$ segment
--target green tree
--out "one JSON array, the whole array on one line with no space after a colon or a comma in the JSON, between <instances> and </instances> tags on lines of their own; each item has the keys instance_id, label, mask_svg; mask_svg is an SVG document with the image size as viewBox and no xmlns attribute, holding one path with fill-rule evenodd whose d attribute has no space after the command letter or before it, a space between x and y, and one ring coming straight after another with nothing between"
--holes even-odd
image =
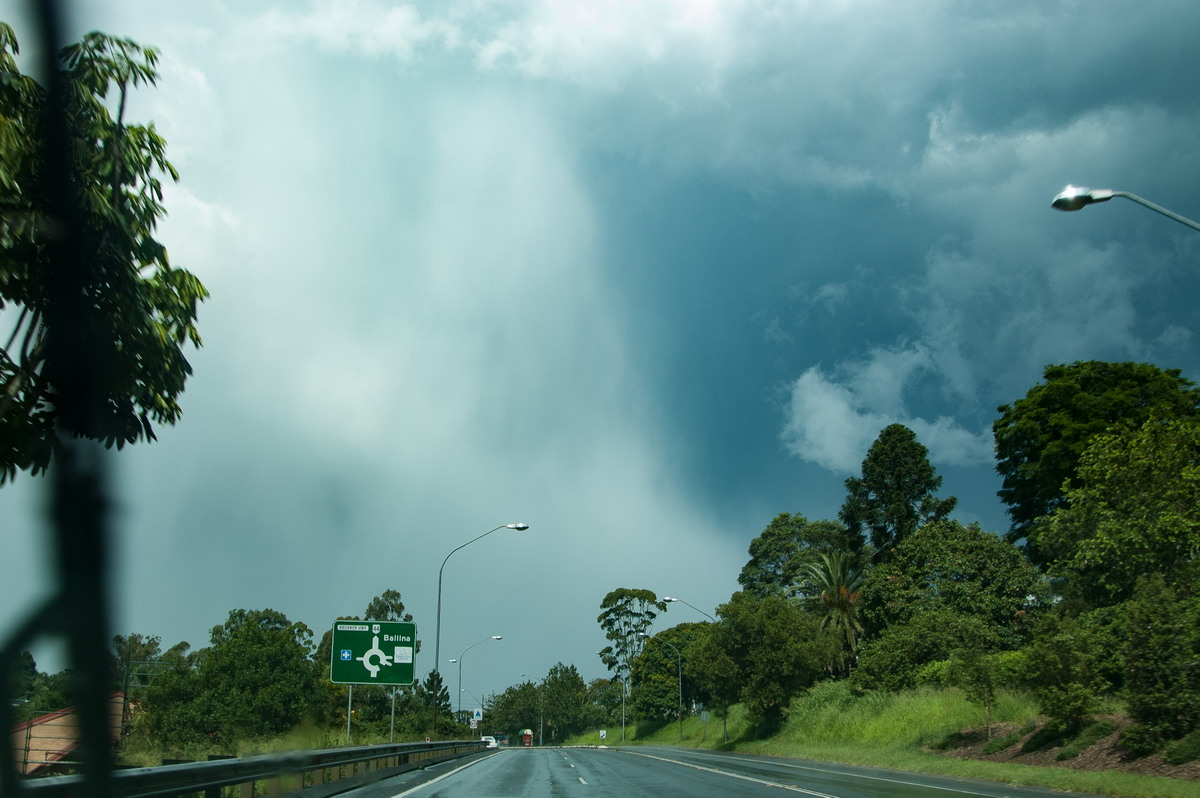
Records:
<instances>
[{"instance_id":1,"label":"green tree","mask_svg":"<svg viewBox=\"0 0 1200 798\"><path fill-rule=\"evenodd\" d=\"M819 621L792 601L779 596L759 598L737 591L728 602L717 608L719 622L707 625L707 633L699 642L688 648L688 655L695 659L696 671L709 681L706 686L718 697L743 701L753 722L766 732L774 729L782 719L784 711L791 699L812 684L823 674L827 663L832 660L837 644L832 634L821 628Z\"/></svg>"},{"instance_id":2,"label":"green tree","mask_svg":"<svg viewBox=\"0 0 1200 798\"><path fill-rule=\"evenodd\" d=\"M1200 602L1195 595L1179 594L1169 586L1160 573L1139 579L1132 600L1128 603L1124 643L1121 652L1125 666L1125 695L1131 717L1144 727L1146 733L1162 743L1182 737L1200 726Z\"/></svg>"},{"instance_id":3,"label":"green tree","mask_svg":"<svg viewBox=\"0 0 1200 798\"><path fill-rule=\"evenodd\" d=\"M111 655L113 659L113 688L126 691L145 687L150 681L158 668L161 657L161 639L157 636L144 636L140 634L114 635Z\"/></svg>"},{"instance_id":4,"label":"green tree","mask_svg":"<svg viewBox=\"0 0 1200 798\"><path fill-rule=\"evenodd\" d=\"M210 728L206 720L201 717L201 680L197 669L204 652L192 652L187 642L180 642L163 654L161 668L148 686L142 702L142 710L136 717L132 732L153 745L171 753L182 754L190 745L210 742Z\"/></svg>"},{"instance_id":5,"label":"green tree","mask_svg":"<svg viewBox=\"0 0 1200 798\"><path fill-rule=\"evenodd\" d=\"M588 700L591 708L589 725L598 728L603 728L613 725L619 725L621 720L622 692L623 686L614 679L596 678L587 684Z\"/></svg>"},{"instance_id":6,"label":"green tree","mask_svg":"<svg viewBox=\"0 0 1200 798\"><path fill-rule=\"evenodd\" d=\"M1102 654L1097 639L1078 623L1076 619L1062 612L1048 614L1038 626L1029 645L1025 650L1025 678L1054 727L1064 732L1077 731L1097 708L1098 698L1110 687L1102 678L1098 664Z\"/></svg>"},{"instance_id":7,"label":"green tree","mask_svg":"<svg viewBox=\"0 0 1200 798\"><path fill-rule=\"evenodd\" d=\"M770 595L788 595L793 588L804 566L815 554L848 550L847 530L839 523L828 521L809 522L802 514L780 513L768 525L749 545L750 558L740 572L738 582L746 592L758 597Z\"/></svg>"},{"instance_id":8,"label":"green tree","mask_svg":"<svg viewBox=\"0 0 1200 798\"><path fill-rule=\"evenodd\" d=\"M1079 460L1095 436L1116 427L1127 432L1137 428L1150 418L1181 419L1200 417L1200 392L1176 370L1164 370L1147 363L1087 361L1045 367L1042 382L1029 390L1023 398L998 408L1001 415L993 424L998 471L1004 480L998 494L1007 507L1012 523L1008 536L1013 543L1028 536L1035 521L1067 503L1063 483L1076 477ZM1028 542L1029 557L1041 565L1047 560L1034 541Z\"/></svg>"},{"instance_id":9,"label":"green tree","mask_svg":"<svg viewBox=\"0 0 1200 798\"><path fill-rule=\"evenodd\" d=\"M493 700L488 720L488 728L493 732L509 735L513 739L517 738L523 729L537 729L541 716L541 696L538 686L528 680L520 684L511 686ZM618 692L617 701L619 706L620 696Z\"/></svg>"},{"instance_id":10,"label":"green tree","mask_svg":"<svg viewBox=\"0 0 1200 798\"><path fill-rule=\"evenodd\" d=\"M882 430L863 460L861 477L850 477L844 482L848 494L838 515L858 548L868 541L874 549L873 560L886 562L894 548L921 525L947 517L958 501L954 497L939 499L934 496L942 481L929 461L927 448L919 442L912 430L900 424L892 424Z\"/></svg>"},{"instance_id":11,"label":"green tree","mask_svg":"<svg viewBox=\"0 0 1200 798\"><path fill-rule=\"evenodd\" d=\"M0 484L21 470L44 471L57 449L59 430L118 446L155 437L154 424L174 424L181 415L178 399L192 370L182 351L185 343L201 344L196 327L197 305L209 295L195 275L171 265L165 249L153 236L163 213L161 176L179 177L165 156L165 143L152 126L130 124L123 117L128 91L157 82L157 52L129 40L93 33L62 50L72 173L83 227L71 230L77 250L89 259L84 270L91 282L80 287L87 299L83 316L70 320L81 330L89 367L99 376L100 398L86 413L64 414L45 369L47 362L48 318L53 315L51 254L56 240L45 148L50 120L45 89L17 69L18 42L12 29L0 21L0 203L0 308L12 323L0 354Z\"/></svg>"},{"instance_id":12,"label":"green tree","mask_svg":"<svg viewBox=\"0 0 1200 798\"><path fill-rule=\"evenodd\" d=\"M412 622L413 616L405 611L405 606L399 591L392 589L388 589L381 595L373 598L364 612L364 618L370 620L388 621L395 622Z\"/></svg>"},{"instance_id":13,"label":"green tree","mask_svg":"<svg viewBox=\"0 0 1200 798\"><path fill-rule=\"evenodd\" d=\"M644 639L639 636L648 631L659 612L666 611L667 605L652 591L641 589L619 588L609 592L602 601L600 613L597 620L611 644L599 652L602 661L623 683L627 684L633 660L640 654L644 645Z\"/></svg>"},{"instance_id":14,"label":"green tree","mask_svg":"<svg viewBox=\"0 0 1200 798\"><path fill-rule=\"evenodd\" d=\"M964 625L959 646L951 652L948 673L951 681L962 689L969 700L980 705L984 709L986 735L990 740L992 731L992 717L1000 684L1000 675L994 657L988 656L992 637L978 621Z\"/></svg>"},{"instance_id":15,"label":"green tree","mask_svg":"<svg viewBox=\"0 0 1200 798\"><path fill-rule=\"evenodd\" d=\"M882 633L865 641L861 646L856 667L851 674L850 681L856 691L882 690L896 692L922 685L924 671L931 665L948 661L963 645L969 634L968 627L975 628L976 620L937 605L924 605L916 608L885 628ZM994 641L990 641L989 649L995 647Z\"/></svg>"},{"instance_id":16,"label":"green tree","mask_svg":"<svg viewBox=\"0 0 1200 798\"><path fill-rule=\"evenodd\" d=\"M1079 460L1075 481L1080 487L1067 487L1063 505L1032 528L1029 539L1055 575L1063 579L1063 594L1081 598L1088 606L1106 606L1128 600L1142 575L1161 573L1167 584L1178 587L1194 585L1198 575L1197 555L1200 550L1200 420L1151 420L1136 430L1096 435Z\"/></svg>"},{"instance_id":17,"label":"green tree","mask_svg":"<svg viewBox=\"0 0 1200 798\"><path fill-rule=\"evenodd\" d=\"M539 687L543 720L546 734L551 742L561 742L572 735L583 731L590 716L587 687L574 665L567 665L557 662L549 671Z\"/></svg>"},{"instance_id":18,"label":"green tree","mask_svg":"<svg viewBox=\"0 0 1200 798\"><path fill-rule=\"evenodd\" d=\"M319 670L312 660L312 633L305 624L291 622L280 612L269 610L232 610L224 624L212 628L209 647L189 655L183 643L163 656L165 666L149 685L145 701L145 731L166 745L180 747L197 742L214 742L230 749L236 741L275 735L292 730L305 719L318 720L321 693L318 681Z\"/></svg>"},{"instance_id":19,"label":"green tree","mask_svg":"<svg viewBox=\"0 0 1200 798\"><path fill-rule=\"evenodd\" d=\"M685 710L697 702L703 701L706 695L693 676L688 650L704 633L707 623L685 623L664 630L646 638L646 644L641 655L635 660L632 676L633 710L639 719L658 721L675 720L678 715L681 696Z\"/></svg>"},{"instance_id":20,"label":"green tree","mask_svg":"<svg viewBox=\"0 0 1200 798\"><path fill-rule=\"evenodd\" d=\"M823 628L831 630L840 642L838 655L833 668L836 674L843 677L849 674L852 665L857 656L858 639L863 630L860 615L862 599L861 591L867 573L855 565L855 559L850 552L835 551L819 554L816 560L810 561L800 570L796 591L802 607L818 617Z\"/></svg>"},{"instance_id":21,"label":"green tree","mask_svg":"<svg viewBox=\"0 0 1200 798\"><path fill-rule=\"evenodd\" d=\"M965 526L955 521L940 521L921 528L897 546L891 560L874 568L862 588L864 624L871 635L878 635L895 626L905 624L916 615L944 611L957 616L977 618L995 632L997 646L1006 649L1018 649L1028 637L1030 615L1038 609L1036 598L1045 592L1041 576L1015 546L973 524Z\"/></svg>"},{"instance_id":22,"label":"green tree","mask_svg":"<svg viewBox=\"0 0 1200 798\"><path fill-rule=\"evenodd\" d=\"M420 709L423 728L428 729L432 726L436 701L437 728L434 732L438 735L454 734L460 728L454 718L450 694L439 671L430 671L426 678L415 687L416 704Z\"/></svg>"}]
</instances>

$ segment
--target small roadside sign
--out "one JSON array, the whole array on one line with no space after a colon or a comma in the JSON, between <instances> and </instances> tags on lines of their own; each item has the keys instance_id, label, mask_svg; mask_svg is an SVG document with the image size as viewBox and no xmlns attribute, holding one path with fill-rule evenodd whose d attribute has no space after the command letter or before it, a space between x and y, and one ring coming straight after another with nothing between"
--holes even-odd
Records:
<instances>
[{"instance_id":1,"label":"small roadside sign","mask_svg":"<svg viewBox=\"0 0 1200 798\"><path fill-rule=\"evenodd\" d=\"M416 635L415 624L406 622L374 621L352 621L338 620L333 625L330 665L330 681L339 684L366 684L409 685L414 684Z\"/></svg>"}]
</instances>

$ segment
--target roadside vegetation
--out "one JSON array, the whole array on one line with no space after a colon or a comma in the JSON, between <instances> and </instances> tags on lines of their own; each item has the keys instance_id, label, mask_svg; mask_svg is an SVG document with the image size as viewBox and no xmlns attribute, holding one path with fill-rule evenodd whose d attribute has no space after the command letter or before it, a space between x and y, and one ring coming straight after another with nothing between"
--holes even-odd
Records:
<instances>
[{"instance_id":1,"label":"roadside vegetation","mask_svg":"<svg viewBox=\"0 0 1200 798\"><path fill-rule=\"evenodd\" d=\"M688 716L683 723L683 747L735 751L751 755L776 756L987 780L1122 798L1184 798L1200 794L1196 782L1113 770L1091 771L983 760L955 755L957 745L982 734L983 713L957 689L919 689L893 694L853 695L841 684L829 682L794 700L777 735L757 740L745 706L731 706L728 721L729 744L723 743L721 718L712 715L706 724L697 716ZM1035 702L1024 694L1006 692L999 697L993 722L1014 729L1009 745L1019 750L1019 741L1046 727ZM651 745L679 746L679 727L674 723L640 723L626 728L627 747ZM600 745L598 730L570 738L570 745ZM620 728L606 730L605 746L620 747Z\"/></svg>"}]
</instances>

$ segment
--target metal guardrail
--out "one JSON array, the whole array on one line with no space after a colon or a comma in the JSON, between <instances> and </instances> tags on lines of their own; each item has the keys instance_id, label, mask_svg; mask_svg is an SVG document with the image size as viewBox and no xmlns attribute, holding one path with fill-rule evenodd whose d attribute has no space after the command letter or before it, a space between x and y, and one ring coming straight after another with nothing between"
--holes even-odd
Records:
<instances>
[{"instance_id":1,"label":"metal guardrail","mask_svg":"<svg viewBox=\"0 0 1200 798\"><path fill-rule=\"evenodd\" d=\"M146 798L195 794L217 796L221 788L237 786L246 798L255 795L255 782L268 781L270 794L279 794L332 783L340 779L373 774L380 778L393 774L434 764L485 750L485 743L478 740L460 740L395 744L281 753L236 759L189 763L113 771L109 778L113 793L128 798ZM66 798L77 795L86 782L83 775L29 779L22 784L23 794L43 798ZM329 790L327 795L341 790Z\"/></svg>"}]
</instances>

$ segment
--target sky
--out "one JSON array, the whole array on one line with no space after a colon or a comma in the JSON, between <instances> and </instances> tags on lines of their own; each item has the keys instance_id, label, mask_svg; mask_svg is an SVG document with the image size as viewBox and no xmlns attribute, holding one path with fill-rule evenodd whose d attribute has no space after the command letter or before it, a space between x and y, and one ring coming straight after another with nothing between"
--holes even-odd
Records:
<instances>
[{"instance_id":1,"label":"sky","mask_svg":"<svg viewBox=\"0 0 1200 798\"><path fill-rule=\"evenodd\" d=\"M450 686L468 703L566 662L588 680L605 675L598 605L611 589L630 586L681 598L710 614L735 591L750 541L781 511L834 519L872 441L891 422L908 425L927 448L962 521L1005 532L990 431L999 405L1021 398L1049 364L1095 359L1148 361L1196 380L1200 234L1124 199L1061 214L1049 202L1067 183L1132 192L1186 216L1200 217L1199 5L1183 0L1044 2L678 0L481 2L84 0L73 5L72 36L99 29L161 50L159 85L131 97L127 118L156 124L181 179L166 188L159 240L209 288L179 425L114 455L115 630L201 646L232 609L275 609L321 633L389 588L399 590L419 629L418 673L432 669L439 567L443 565L442 661L471 648ZM27 615L52 582L41 481L24 476L0 489L0 633ZM37 36L21 1L0 0L31 62ZM704 619L675 603L654 628ZM499 530L445 557L494 527L522 521L528 531ZM50 645L34 654L45 671L59 656Z\"/></svg>"}]
</instances>

